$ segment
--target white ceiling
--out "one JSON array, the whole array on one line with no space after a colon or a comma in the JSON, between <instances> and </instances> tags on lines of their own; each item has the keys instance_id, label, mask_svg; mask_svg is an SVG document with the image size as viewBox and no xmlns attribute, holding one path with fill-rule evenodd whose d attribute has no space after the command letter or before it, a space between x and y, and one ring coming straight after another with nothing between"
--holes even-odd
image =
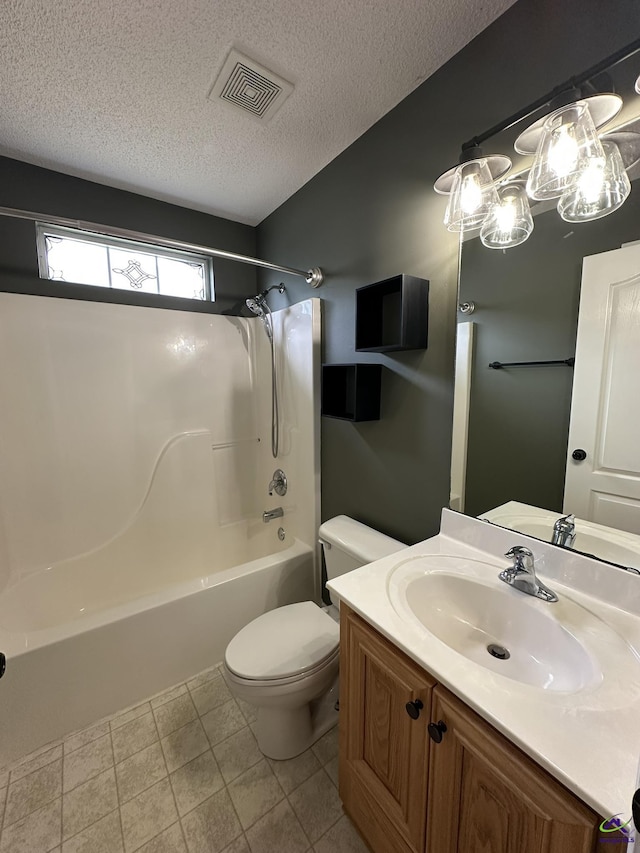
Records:
<instances>
[{"instance_id":1,"label":"white ceiling","mask_svg":"<svg viewBox=\"0 0 640 853\"><path fill-rule=\"evenodd\" d=\"M254 225L269 214L512 4L511 0L246 0L2 0L0 7L0 154ZM294 84L294 92L266 126L228 103L206 99L232 45Z\"/></svg>"}]
</instances>

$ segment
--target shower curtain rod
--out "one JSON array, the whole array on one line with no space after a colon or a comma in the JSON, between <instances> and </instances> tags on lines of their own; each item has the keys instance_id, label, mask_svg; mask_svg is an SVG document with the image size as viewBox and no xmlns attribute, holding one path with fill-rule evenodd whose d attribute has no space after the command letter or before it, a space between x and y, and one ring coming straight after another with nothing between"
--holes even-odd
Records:
<instances>
[{"instance_id":1,"label":"shower curtain rod","mask_svg":"<svg viewBox=\"0 0 640 853\"><path fill-rule=\"evenodd\" d=\"M8 207L0 207L0 216L36 221L48 224L78 229L97 234L119 237L205 255L247 264L284 273L303 277L311 287L316 288L323 284L324 277L320 267L314 267L306 271L279 265L259 259L222 250L169 238L146 234L140 232L73 219L47 215Z\"/></svg>"}]
</instances>

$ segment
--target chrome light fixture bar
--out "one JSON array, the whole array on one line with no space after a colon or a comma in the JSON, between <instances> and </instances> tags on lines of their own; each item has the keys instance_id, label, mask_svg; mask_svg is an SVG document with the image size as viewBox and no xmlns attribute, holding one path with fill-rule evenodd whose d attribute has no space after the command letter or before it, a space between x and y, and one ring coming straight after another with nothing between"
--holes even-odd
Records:
<instances>
[{"instance_id":1,"label":"chrome light fixture bar","mask_svg":"<svg viewBox=\"0 0 640 853\"><path fill-rule=\"evenodd\" d=\"M435 192L451 195L444 220L448 230L462 232L481 228L481 240L488 248L507 248L524 242L534 228L528 204L521 184L512 184L509 190L496 186L509 171L510 159L502 155L484 155L480 146L487 140L547 107L546 114L537 119L518 136L514 147L519 154L536 154L527 181L527 194L536 200L559 198L558 208L561 215L573 222L585 221L606 215L621 206L628 196L630 185L625 170L639 157L640 136L627 133L624 140L611 138L603 145L597 132L619 113L623 100L614 93L594 93L587 81L640 50L640 38L576 76L571 78L493 127L463 144L459 164L441 175L434 185ZM636 90L640 95L640 76L636 82Z\"/></svg>"}]
</instances>

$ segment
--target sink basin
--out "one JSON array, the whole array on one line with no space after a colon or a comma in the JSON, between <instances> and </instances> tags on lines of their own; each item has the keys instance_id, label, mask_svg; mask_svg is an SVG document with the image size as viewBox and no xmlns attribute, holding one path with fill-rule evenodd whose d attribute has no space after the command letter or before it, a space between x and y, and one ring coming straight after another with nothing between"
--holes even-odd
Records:
<instances>
[{"instance_id":1,"label":"sink basin","mask_svg":"<svg viewBox=\"0 0 640 853\"><path fill-rule=\"evenodd\" d=\"M452 556L432 555L405 560L392 570L388 580L388 596L398 615L431 634L466 658L506 677L544 690L571 693L598 685L604 678L596 658L579 638L579 631L588 634L606 627L594 616L563 595L558 603L551 604L524 594L502 583L497 577L502 566Z\"/></svg>"}]
</instances>

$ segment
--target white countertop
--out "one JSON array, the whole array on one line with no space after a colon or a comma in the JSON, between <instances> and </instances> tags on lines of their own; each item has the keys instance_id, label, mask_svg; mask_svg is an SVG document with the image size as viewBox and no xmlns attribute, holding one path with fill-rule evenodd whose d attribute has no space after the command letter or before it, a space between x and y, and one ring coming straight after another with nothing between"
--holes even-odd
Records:
<instances>
[{"instance_id":1,"label":"white countertop","mask_svg":"<svg viewBox=\"0 0 640 853\"><path fill-rule=\"evenodd\" d=\"M339 598L520 748L604 818L620 813L629 818L640 758L640 576L517 533L443 509L441 534L331 581L328 586ZM389 576L401 561L428 555L445 555L477 560L504 568L509 564L503 553L516 543L528 546L536 556L536 572L560 597L566 596L610 627L623 642L621 660L603 656L603 682L575 693L556 692L523 684L467 659L421 626L401 617L391 605L388 590ZM533 606L545 608L555 606L533 598ZM525 594L510 590L516 597Z\"/></svg>"}]
</instances>

